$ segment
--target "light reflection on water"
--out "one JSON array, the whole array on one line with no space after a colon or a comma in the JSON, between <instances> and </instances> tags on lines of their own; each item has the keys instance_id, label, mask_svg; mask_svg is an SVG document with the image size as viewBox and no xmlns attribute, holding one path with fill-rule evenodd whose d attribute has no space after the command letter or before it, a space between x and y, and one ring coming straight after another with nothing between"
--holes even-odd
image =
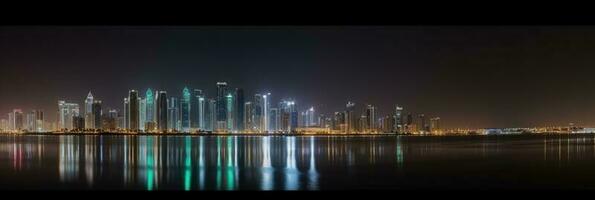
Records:
<instances>
[{"instance_id":1,"label":"light reflection on water","mask_svg":"<svg viewBox=\"0 0 595 200\"><path fill-rule=\"evenodd\" d=\"M389 188L456 187L457 183L473 185L473 177L477 177L477 187L487 184L496 187L572 187L576 184L595 188L595 182L588 178L595 164L595 135L504 136L442 137L366 136L356 137L334 136L35 136L13 136L0 136L0 175L8 180L22 179L27 181L11 183L16 188L95 189L174 190L299 190ZM490 174L497 171L500 178L490 179ZM500 176L514 177L510 181Z\"/></svg>"}]
</instances>

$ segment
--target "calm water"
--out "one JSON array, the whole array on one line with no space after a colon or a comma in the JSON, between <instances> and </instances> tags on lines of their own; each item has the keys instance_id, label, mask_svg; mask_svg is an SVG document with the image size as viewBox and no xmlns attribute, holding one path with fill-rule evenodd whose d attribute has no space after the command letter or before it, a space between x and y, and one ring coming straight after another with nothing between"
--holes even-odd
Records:
<instances>
[{"instance_id":1,"label":"calm water","mask_svg":"<svg viewBox=\"0 0 595 200\"><path fill-rule=\"evenodd\" d=\"M501 136L422 137L408 136L295 136L69 136L6 136L0 136L0 189L104 189L145 190L326 190L349 189L441 189L564 188L595 189L595 135Z\"/></svg>"}]
</instances>

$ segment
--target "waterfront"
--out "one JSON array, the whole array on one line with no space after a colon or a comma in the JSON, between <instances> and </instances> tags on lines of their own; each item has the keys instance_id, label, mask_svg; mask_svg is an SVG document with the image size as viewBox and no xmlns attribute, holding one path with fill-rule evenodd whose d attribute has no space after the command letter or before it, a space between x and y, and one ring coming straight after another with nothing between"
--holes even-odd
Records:
<instances>
[{"instance_id":1,"label":"waterfront","mask_svg":"<svg viewBox=\"0 0 595 200\"><path fill-rule=\"evenodd\" d=\"M355 189L537 189L594 189L595 147L595 134L566 134L562 135L451 136L396 136L392 135L372 136L177 136L60 135L0 135L0 189L97 189L120 190L332 190Z\"/></svg>"}]
</instances>

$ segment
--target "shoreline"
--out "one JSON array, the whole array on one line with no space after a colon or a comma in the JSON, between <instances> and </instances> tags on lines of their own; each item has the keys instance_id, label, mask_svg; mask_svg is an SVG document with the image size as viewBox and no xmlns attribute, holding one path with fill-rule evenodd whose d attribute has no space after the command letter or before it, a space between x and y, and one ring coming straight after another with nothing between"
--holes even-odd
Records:
<instances>
[{"instance_id":1,"label":"shoreline","mask_svg":"<svg viewBox=\"0 0 595 200\"><path fill-rule=\"evenodd\" d=\"M475 136L532 136L555 135L595 135L594 133L531 133L509 134L475 134L471 135L467 134L458 134L436 135L408 134L386 133L365 133L361 134L355 133L336 134L322 133L307 134L299 133L107 133L109 132L101 133L62 133L46 132L44 133L0 133L0 135L28 135L51 136L126 136L339 136L337 137L344 136L408 136L431 137L452 137Z\"/></svg>"}]
</instances>

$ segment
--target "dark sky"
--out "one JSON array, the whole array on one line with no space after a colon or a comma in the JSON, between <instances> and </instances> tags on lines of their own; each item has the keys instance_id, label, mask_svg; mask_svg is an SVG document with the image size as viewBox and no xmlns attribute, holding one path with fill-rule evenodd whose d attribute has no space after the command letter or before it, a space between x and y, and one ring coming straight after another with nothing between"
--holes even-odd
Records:
<instances>
[{"instance_id":1,"label":"dark sky","mask_svg":"<svg viewBox=\"0 0 595 200\"><path fill-rule=\"evenodd\" d=\"M256 92L271 91L275 102L285 97L294 97L302 108L312 105L325 113L343 110L347 101L354 101L358 105L373 104L378 106L381 115L389 114L397 103L403 105L406 111L441 117L445 127L522 127L548 125L565 125L572 122L587 126L595 124L595 27L563 26L471 26L467 27L449 26L428 27L420 26L366 27L226 27L222 26L208 27L26 27L0 27L0 111L7 113L13 108L31 109L40 108L45 110L47 118L54 120L58 99L81 103L89 90L108 107L120 108L129 88L146 91L147 87L167 90L168 94L179 96L183 86L207 90L207 95L214 95L216 81L227 81L231 87L243 87L249 97Z\"/></svg>"}]
</instances>

